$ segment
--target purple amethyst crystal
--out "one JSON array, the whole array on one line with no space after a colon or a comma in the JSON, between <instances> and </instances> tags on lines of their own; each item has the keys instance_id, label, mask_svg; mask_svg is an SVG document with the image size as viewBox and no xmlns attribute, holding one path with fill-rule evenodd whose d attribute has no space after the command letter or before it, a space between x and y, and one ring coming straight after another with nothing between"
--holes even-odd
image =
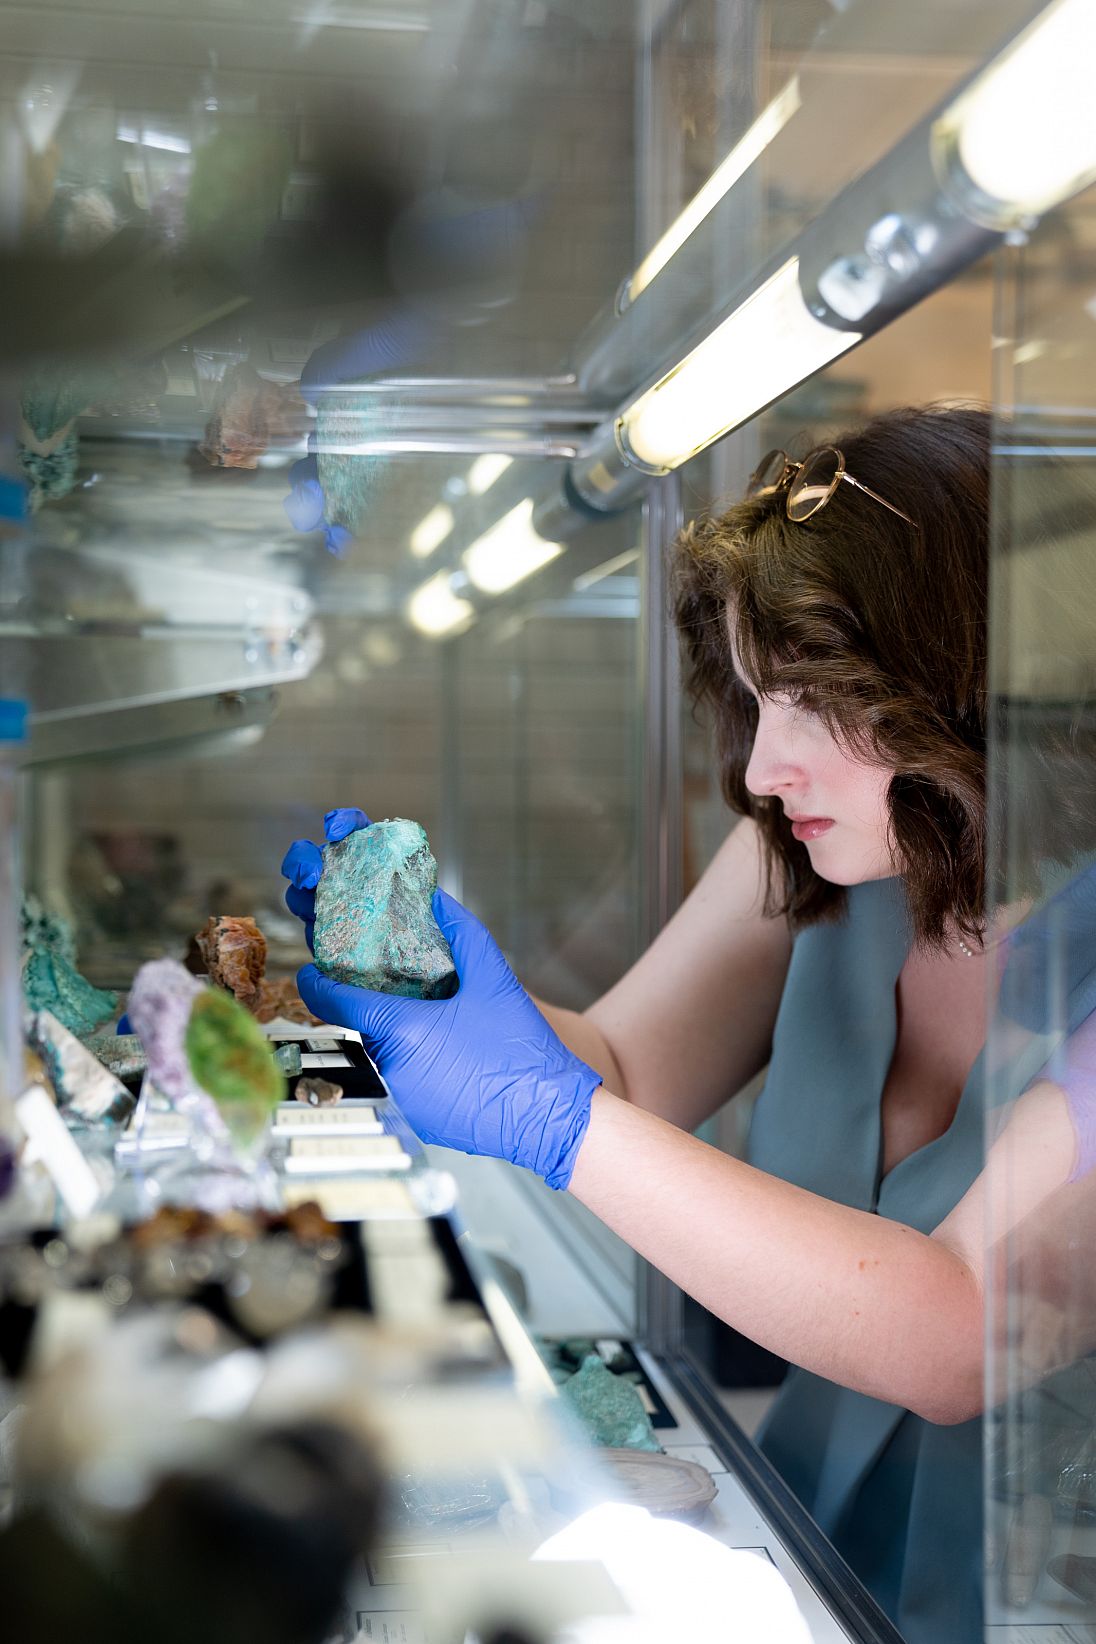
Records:
<instances>
[{"instance_id":1,"label":"purple amethyst crystal","mask_svg":"<svg viewBox=\"0 0 1096 1644\"><path fill-rule=\"evenodd\" d=\"M148 961L138 971L128 998L127 1011L131 1024L141 1040L148 1058L148 1074L159 1091L173 1102L181 1101L194 1091L194 1084L185 1048L185 1037L194 998L203 991L203 984L174 959Z\"/></svg>"}]
</instances>

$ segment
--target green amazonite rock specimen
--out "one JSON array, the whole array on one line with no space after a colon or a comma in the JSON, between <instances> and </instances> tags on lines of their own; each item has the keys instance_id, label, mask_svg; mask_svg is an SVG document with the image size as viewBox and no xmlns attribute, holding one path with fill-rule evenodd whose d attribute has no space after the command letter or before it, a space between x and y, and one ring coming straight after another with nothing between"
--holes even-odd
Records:
<instances>
[{"instance_id":1,"label":"green amazonite rock specimen","mask_svg":"<svg viewBox=\"0 0 1096 1644\"><path fill-rule=\"evenodd\" d=\"M654 1435L651 1423L639 1394L631 1382L610 1372L598 1354L592 1353L584 1359L578 1372L559 1388L563 1398L571 1407L595 1444L612 1448L625 1448L654 1452L661 1449Z\"/></svg>"},{"instance_id":2,"label":"green amazonite rock specimen","mask_svg":"<svg viewBox=\"0 0 1096 1644\"><path fill-rule=\"evenodd\" d=\"M97 988L77 971L75 964L75 944L71 929L65 920L46 911L34 897L28 895L22 907L22 988L27 1007L31 1012L46 1010L72 1033L82 1038L91 1034L115 1010L117 995Z\"/></svg>"},{"instance_id":3,"label":"green amazonite rock specimen","mask_svg":"<svg viewBox=\"0 0 1096 1644\"><path fill-rule=\"evenodd\" d=\"M319 970L333 979L380 992L423 999L445 999L457 992L458 980L451 951L434 918L431 901L437 884L437 868L423 828L411 821L398 819L371 824L324 848L324 867L315 895L314 957Z\"/></svg>"},{"instance_id":4,"label":"green amazonite rock specimen","mask_svg":"<svg viewBox=\"0 0 1096 1644\"><path fill-rule=\"evenodd\" d=\"M185 1047L190 1070L196 1082L213 1098L234 1141L248 1148L263 1136L268 1119L284 1093L283 1075L272 1057L267 1039L251 1014L230 995L215 988L204 989L194 1000L186 1030Z\"/></svg>"}]
</instances>

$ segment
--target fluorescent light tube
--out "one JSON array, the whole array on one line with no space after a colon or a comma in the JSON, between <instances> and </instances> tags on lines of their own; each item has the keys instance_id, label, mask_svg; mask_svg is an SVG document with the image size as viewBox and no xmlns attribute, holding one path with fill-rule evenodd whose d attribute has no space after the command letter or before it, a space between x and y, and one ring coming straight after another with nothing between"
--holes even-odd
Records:
<instances>
[{"instance_id":1,"label":"fluorescent light tube","mask_svg":"<svg viewBox=\"0 0 1096 1644\"><path fill-rule=\"evenodd\" d=\"M498 521L465 552L463 560L470 581L483 592L494 594L507 590L560 555L563 549L561 544L547 541L535 532L532 522L534 503L532 498L527 498Z\"/></svg>"},{"instance_id":2,"label":"fluorescent light tube","mask_svg":"<svg viewBox=\"0 0 1096 1644\"><path fill-rule=\"evenodd\" d=\"M639 558L639 550L633 549L624 552L575 577L571 586L578 592L584 592L602 581L637 562Z\"/></svg>"},{"instance_id":3,"label":"fluorescent light tube","mask_svg":"<svg viewBox=\"0 0 1096 1644\"><path fill-rule=\"evenodd\" d=\"M806 307L798 281L798 258L792 258L685 357L678 366L627 409L618 424L629 455L656 472L675 468L860 341L860 333L834 330L815 319Z\"/></svg>"},{"instance_id":4,"label":"fluorescent light tube","mask_svg":"<svg viewBox=\"0 0 1096 1644\"><path fill-rule=\"evenodd\" d=\"M413 592L408 605L408 616L414 627L427 636L436 637L465 631L475 619L475 608L470 602L454 594L451 585L451 572L440 571Z\"/></svg>"},{"instance_id":5,"label":"fluorescent light tube","mask_svg":"<svg viewBox=\"0 0 1096 1644\"><path fill-rule=\"evenodd\" d=\"M467 486L470 493L476 496L484 494L511 465L513 460L510 456L488 453L478 458L471 467L467 476Z\"/></svg>"},{"instance_id":6,"label":"fluorescent light tube","mask_svg":"<svg viewBox=\"0 0 1096 1644\"><path fill-rule=\"evenodd\" d=\"M438 504L428 512L410 534L409 541L410 550L417 557L422 558L429 557L453 530L454 518L451 510L445 504Z\"/></svg>"},{"instance_id":7,"label":"fluorescent light tube","mask_svg":"<svg viewBox=\"0 0 1096 1644\"><path fill-rule=\"evenodd\" d=\"M798 77L793 77L768 105L642 261L627 283L625 302L631 302L647 287L721 200L756 161L802 105Z\"/></svg>"},{"instance_id":8,"label":"fluorescent light tube","mask_svg":"<svg viewBox=\"0 0 1096 1644\"><path fill-rule=\"evenodd\" d=\"M1041 214L1096 180L1096 120L1092 106L1092 79L1096 53L1096 7L1091 0L1054 0L967 88L938 123L941 136L951 136L962 172L980 193L1003 210L985 213L994 227Z\"/></svg>"}]
</instances>

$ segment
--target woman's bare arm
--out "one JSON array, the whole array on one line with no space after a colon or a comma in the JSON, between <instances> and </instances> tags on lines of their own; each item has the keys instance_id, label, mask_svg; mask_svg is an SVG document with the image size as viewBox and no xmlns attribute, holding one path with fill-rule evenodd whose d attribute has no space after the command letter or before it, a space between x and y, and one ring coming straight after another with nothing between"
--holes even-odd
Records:
<instances>
[{"instance_id":1,"label":"woman's bare arm","mask_svg":"<svg viewBox=\"0 0 1096 1644\"><path fill-rule=\"evenodd\" d=\"M614 1090L626 1089L623 1073L604 1035L594 1021L587 1014L548 1004L538 997L534 996L538 1008L558 1036L570 1050L598 1072L606 1086Z\"/></svg>"},{"instance_id":2,"label":"woman's bare arm","mask_svg":"<svg viewBox=\"0 0 1096 1644\"><path fill-rule=\"evenodd\" d=\"M891 1220L834 1203L733 1159L602 1090L595 1094L591 1123L577 1159L569 1190L604 1222L708 1309L775 1353L834 1381L944 1424L969 1419L983 1407L984 1195L1000 1193L1024 1165L1029 1181L1020 1203L1012 1192L1011 1215L1020 1218L1064 1180L1071 1166L1073 1144L1064 1104L1037 1091L1022 1099L990 1156L989 1166L951 1216L930 1236Z\"/></svg>"},{"instance_id":3,"label":"woman's bare arm","mask_svg":"<svg viewBox=\"0 0 1096 1644\"><path fill-rule=\"evenodd\" d=\"M606 1085L625 1101L685 1129L693 1129L745 1085L765 1065L791 953L791 937L785 920L764 917L762 909L764 887L760 838L755 825L746 819L735 828L692 893L646 952L613 988L583 1014L537 1003L563 1041L602 1075Z\"/></svg>"}]
</instances>

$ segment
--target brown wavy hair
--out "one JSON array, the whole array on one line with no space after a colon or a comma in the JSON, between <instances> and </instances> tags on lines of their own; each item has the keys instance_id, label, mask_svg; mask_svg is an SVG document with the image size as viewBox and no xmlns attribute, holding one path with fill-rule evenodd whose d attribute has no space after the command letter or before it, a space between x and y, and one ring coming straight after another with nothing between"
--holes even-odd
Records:
<instances>
[{"instance_id":1,"label":"brown wavy hair","mask_svg":"<svg viewBox=\"0 0 1096 1644\"><path fill-rule=\"evenodd\" d=\"M915 937L923 946L941 947L955 930L973 939L983 930L985 898L990 415L984 408L931 407L894 410L832 440L845 454L847 470L917 521L917 530L850 485L842 484L828 505L802 524L787 520L784 496L745 501L688 525L674 545L673 578L676 617L690 669L691 694L713 714L724 797L732 809L758 823L767 850L767 913L787 915L796 928L844 914L846 891L815 874L805 847L795 840L778 801L749 794L744 777L758 725L756 704L733 670L728 611L744 668L762 694L782 692L817 713L851 755L894 770L888 793L891 852L906 885Z\"/></svg>"}]
</instances>

